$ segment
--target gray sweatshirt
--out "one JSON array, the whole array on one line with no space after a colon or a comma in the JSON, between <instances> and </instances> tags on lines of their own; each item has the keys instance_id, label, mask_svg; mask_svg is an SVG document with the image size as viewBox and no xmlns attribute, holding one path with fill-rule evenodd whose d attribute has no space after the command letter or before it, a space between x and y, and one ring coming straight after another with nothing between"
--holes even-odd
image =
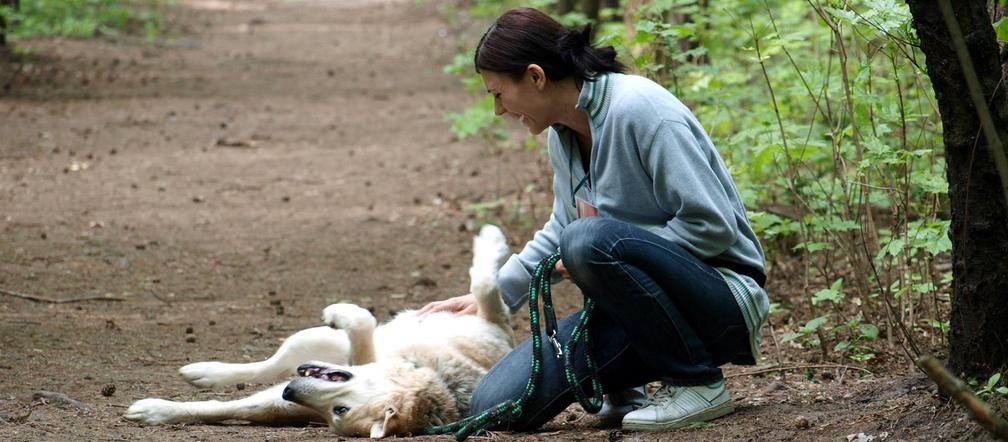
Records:
<instances>
[{"instance_id":1,"label":"gray sweatshirt","mask_svg":"<svg viewBox=\"0 0 1008 442\"><path fill-rule=\"evenodd\" d=\"M587 179L572 131L560 125L549 128L548 149L554 176L553 180L554 202L551 217L518 254L512 255L500 270L498 282L505 301L513 313L526 301L531 274L540 260L557 251L561 233L567 224L577 219L575 196L598 208L598 215L609 217L641 227L676 244L725 273L751 330L757 332L769 309L768 299L761 287L764 277L764 253L749 224L746 213L729 172L705 131L690 110L665 88L644 77L609 73L583 85L576 108L588 113L592 135L590 170Z\"/></svg>"}]
</instances>

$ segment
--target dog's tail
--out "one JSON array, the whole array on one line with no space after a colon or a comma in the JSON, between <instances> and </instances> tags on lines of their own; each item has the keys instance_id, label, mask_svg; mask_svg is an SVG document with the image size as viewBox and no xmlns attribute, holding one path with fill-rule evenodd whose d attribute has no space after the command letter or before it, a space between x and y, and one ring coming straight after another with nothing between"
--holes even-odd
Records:
<instances>
[{"instance_id":1,"label":"dog's tail","mask_svg":"<svg viewBox=\"0 0 1008 442\"><path fill-rule=\"evenodd\" d=\"M476 297L478 304L478 316L497 324L504 325L508 324L509 312L500 296L497 283L497 277L498 271L509 251L504 234L498 227L491 225L484 225L473 241L473 263L470 269L470 290Z\"/></svg>"}]
</instances>

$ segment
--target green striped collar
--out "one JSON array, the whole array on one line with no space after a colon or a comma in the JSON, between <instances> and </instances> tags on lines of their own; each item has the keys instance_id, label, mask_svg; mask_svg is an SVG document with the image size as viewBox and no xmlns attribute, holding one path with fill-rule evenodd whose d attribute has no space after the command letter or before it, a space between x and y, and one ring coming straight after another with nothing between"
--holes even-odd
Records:
<instances>
[{"instance_id":1,"label":"green striped collar","mask_svg":"<svg viewBox=\"0 0 1008 442\"><path fill-rule=\"evenodd\" d=\"M604 119L609 107L611 101L612 89L612 81L615 74L607 73L595 77L594 81L585 81L582 85L581 91L576 108L587 113L593 126L597 126L601 124Z\"/></svg>"}]
</instances>

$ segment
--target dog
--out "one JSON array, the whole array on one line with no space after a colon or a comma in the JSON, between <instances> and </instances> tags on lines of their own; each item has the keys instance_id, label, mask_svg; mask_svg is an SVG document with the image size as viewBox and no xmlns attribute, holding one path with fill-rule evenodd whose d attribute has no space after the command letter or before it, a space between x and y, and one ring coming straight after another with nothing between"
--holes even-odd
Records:
<instances>
[{"instance_id":1,"label":"dog","mask_svg":"<svg viewBox=\"0 0 1008 442\"><path fill-rule=\"evenodd\" d=\"M243 383L273 382L295 374L299 377L238 400L181 402L152 398L135 401L124 414L126 419L150 425L240 420L272 425L313 421L325 422L338 435L381 438L397 435L422 434L426 428L455 421L468 415L470 394L487 370L514 347L514 337L507 309L497 287L496 276L508 249L503 233L496 226L483 226L473 242L473 262L470 271L470 289L477 301L477 315L460 315L449 312L436 312L420 317L415 310L405 310L380 327L370 311L352 304L334 304L325 308L323 314L324 326L303 330L287 338L269 359L253 363L198 362L181 367L178 372L189 382L200 387L220 387Z\"/></svg>"}]
</instances>

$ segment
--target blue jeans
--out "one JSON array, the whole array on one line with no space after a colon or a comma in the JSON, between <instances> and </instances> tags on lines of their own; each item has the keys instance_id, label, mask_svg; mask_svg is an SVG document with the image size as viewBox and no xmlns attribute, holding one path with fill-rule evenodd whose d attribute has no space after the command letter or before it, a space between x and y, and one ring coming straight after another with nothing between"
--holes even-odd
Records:
<instances>
[{"instance_id":1,"label":"blue jeans","mask_svg":"<svg viewBox=\"0 0 1008 442\"><path fill-rule=\"evenodd\" d=\"M590 217L574 221L563 230L560 243L561 257L572 279L585 295L597 303L588 327L594 357L604 391L618 391L658 380L674 385L707 385L723 378L719 365L735 361L745 361L750 351L748 331L738 305L720 273L679 246L636 226L608 218ZM471 412L474 416L508 399L517 399L522 395L531 372L531 340L526 340L499 361L478 384L471 398ZM544 335L543 374L534 396L525 404L522 417L505 428L513 430L534 429L549 421L575 400L563 375L563 362L555 357ZM578 320L579 312L558 321L558 341L565 343ZM586 391L590 391L584 360L584 349L579 347L575 356L576 370Z\"/></svg>"}]
</instances>

